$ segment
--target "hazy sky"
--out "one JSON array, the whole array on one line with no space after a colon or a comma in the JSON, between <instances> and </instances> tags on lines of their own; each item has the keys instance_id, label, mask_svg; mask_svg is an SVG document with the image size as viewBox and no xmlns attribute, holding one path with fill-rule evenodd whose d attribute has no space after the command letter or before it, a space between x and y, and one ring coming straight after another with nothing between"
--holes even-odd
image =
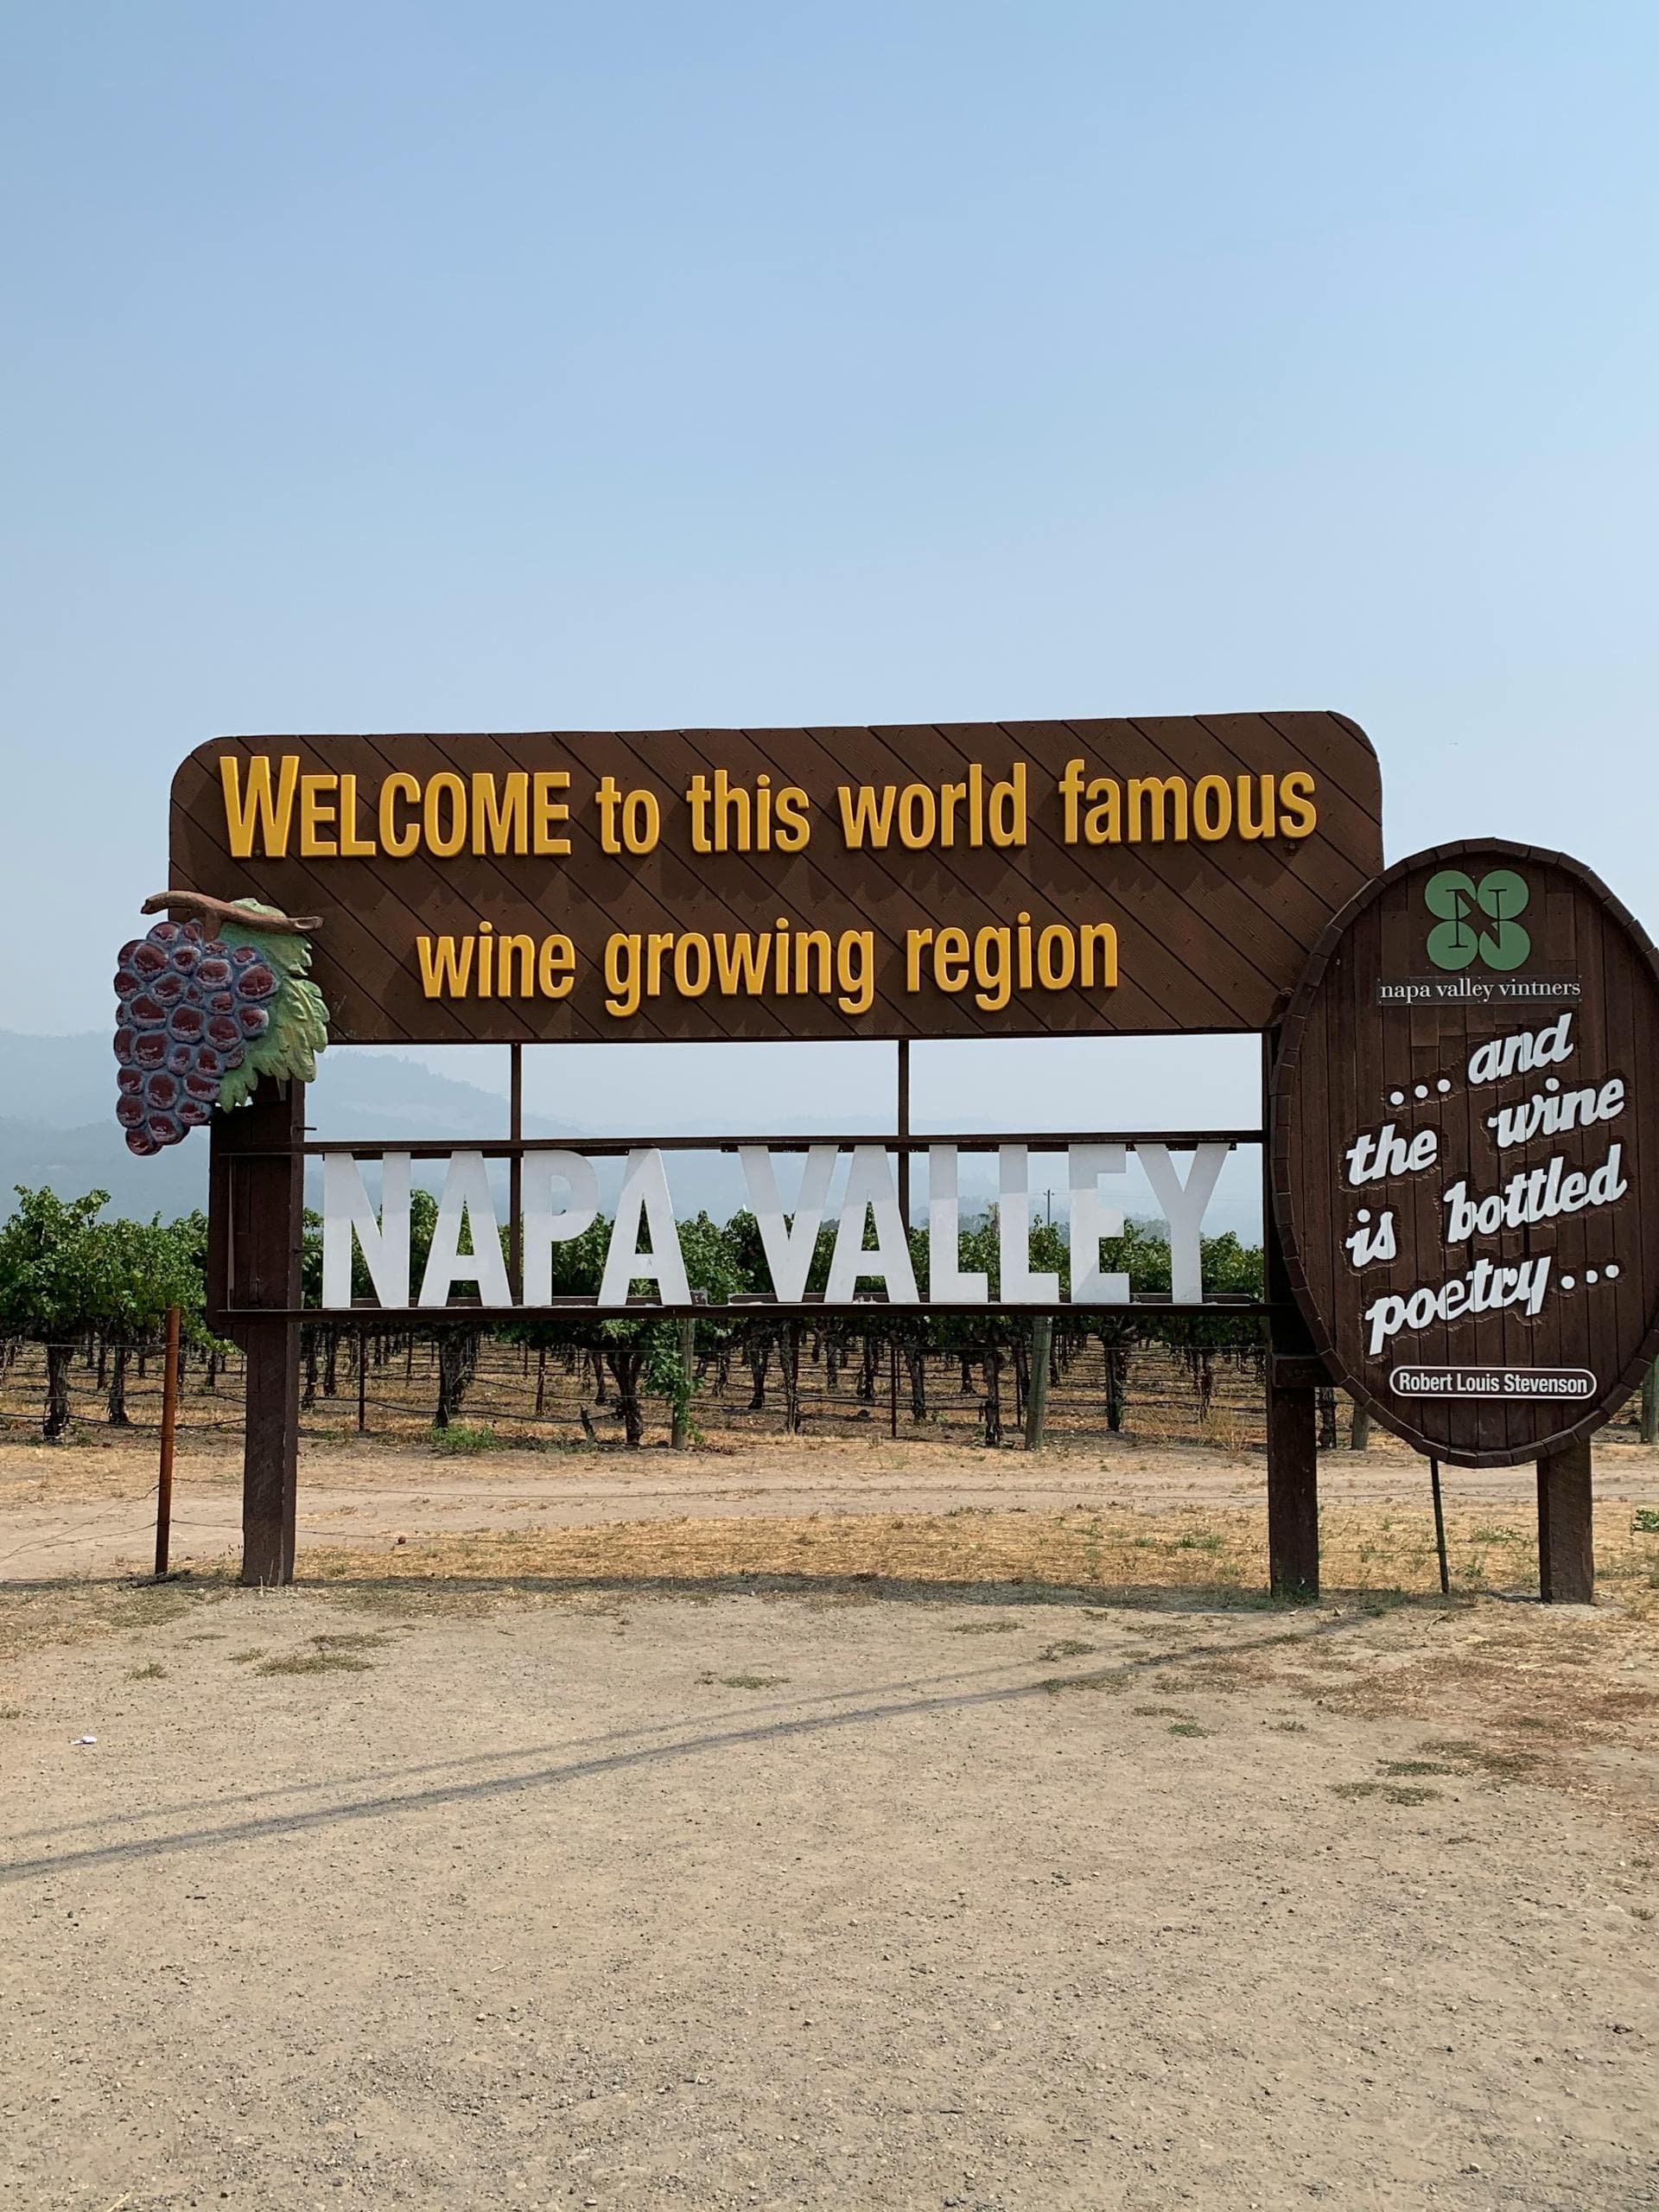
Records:
<instances>
[{"instance_id":1,"label":"hazy sky","mask_svg":"<svg viewBox=\"0 0 1659 2212\"><path fill-rule=\"evenodd\" d=\"M111 954L164 874L166 786L178 757L220 731L709 725L1339 707L1365 724L1382 754L1389 854L1482 832L1565 846L1659 923L1654 828L1655 111L1659 10L1604 5L943 4L519 4L76 3L3 12L0 147L9 234L0 405L4 439L3 1027L52 1032L105 1026ZM1251 1109L1249 1050L1084 1046L918 1052L918 1120L1090 1122ZM891 1050L717 1056L599 1048L537 1055L535 1103L584 1120L837 1116L883 1097Z\"/></svg>"}]
</instances>

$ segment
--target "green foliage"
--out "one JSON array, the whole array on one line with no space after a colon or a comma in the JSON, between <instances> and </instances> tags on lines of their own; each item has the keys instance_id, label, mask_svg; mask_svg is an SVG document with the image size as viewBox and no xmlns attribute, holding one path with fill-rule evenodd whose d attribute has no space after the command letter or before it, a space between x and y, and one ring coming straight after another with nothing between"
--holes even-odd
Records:
<instances>
[{"instance_id":1,"label":"green foliage","mask_svg":"<svg viewBox=\"0 0 1659 2212\"><path fill-rule=\"evenodd\" d=\"M311 958L310 943L305 938L286 934L263 934L227 922L219 934L230 947L245 944L255 948L279 977L279 988L270 1003L270 1022L264 1035L251 1044L241 1064L225 1076L217 1102L221 1108L231 1109L248 1103L260 1077L309 1082L315 1078L315 1058L327 1044L327 1011L319 989L308 978ZM259 902L244 901L251 908Z\"/></svg>"},{"instance_id":2,"label":"green foliage","mask_svg":"<svg viewBox=\"0 0 1659 2212\"><path fill-rule=\"evenodd\" d=\"M0 1332L58 1343L98 1332L134 1339L156 1332L170 1306L179 1305L188 1316L199 1317L204 1302L194 1216L174 1225L99 1218L108 1194L98 1190L68 1201L49 1190L17 1186L18 1206L0 1228Z\"/></svg>"}]
</instances>

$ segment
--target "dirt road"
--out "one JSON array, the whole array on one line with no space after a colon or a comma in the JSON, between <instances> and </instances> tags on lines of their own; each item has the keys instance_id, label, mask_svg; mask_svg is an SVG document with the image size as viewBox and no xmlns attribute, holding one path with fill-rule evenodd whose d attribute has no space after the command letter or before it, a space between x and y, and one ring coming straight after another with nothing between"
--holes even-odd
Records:
<instances>
[{"instance_id":1,"label":"dirt road","mask_svg":"<svg viewBox=\"0 0 1659 2212\"><path fill-rule=\"evenodd\" d=\"M324 1546L391 1547L398 1535L577 1527L641 1520L959 1511L1262 1507L1266 1497L1262 1453L1122 1444L1030 1453L873 1435L865 1440L773 1440L692 1451L496 1451L450 1458L423 1446L309 1446L302 1452L298 1540L302 1554ZM105 1573L148 1557L153 1524L154 1446L54 1446L14 1441L0 1446L0 1581L68 1573ZM201 1566L232 1556L240 1545L239 1455L222 1440L188 1451L180 1460L175 1503L175 1560ZM1426 1463L1388 1440L1361 1454L1338 1449L1321 1458L1321 1497L1333 1508L1397 1505L1427 1513ZM1659 1501L1659 1452L1620 1441L1598 1449L1596 1494L1610 1505ZM1533 1473L1522 1469L1446 1471L1450 1506L1514 1514L1532 1499Z\"/></svg>"},{"instance_id":2,"label":"dirt road","mask_svg":"<svg viewBox=\"0 0 1659 2212\"><path fill-rule=\"evenodd\" d=\"M374 1580L367 1566L328 1593L86 1586L0 1608L16 1639L4 1732L3 2204L21 2212L362 2207L977 2207L982 2212L1344 2206L1621 2212L1659 2203L1654 1707L1655 1640L1621 1608L1554 1615L1495 1600L1272 1615L1196 1596L1101 1607L988 1586L969 1601L909 1586L803 1596L499 1597Z\"/></svg>"}]
</instances>

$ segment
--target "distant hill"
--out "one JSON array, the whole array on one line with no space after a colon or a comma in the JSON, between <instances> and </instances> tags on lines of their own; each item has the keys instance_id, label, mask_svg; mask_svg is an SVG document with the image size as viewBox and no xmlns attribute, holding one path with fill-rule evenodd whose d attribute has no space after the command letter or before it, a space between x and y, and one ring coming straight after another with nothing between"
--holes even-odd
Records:
<instances>
[{"instance_id":1,"label":"distant hill","mask_svg":"<svg viewBox=\"0 0 1659 2212\"><path fill-rule=\"evenodd\" d=\"M108 1038L101 1033L39 1038L0 1031L0 1217L9 1211L14 1185L48 1185L67 1197L99 1187L111 1193L113 1211L138 1217L173 1217L206 1205L207 1140L204 1130L154 1158L140 1160L129 1153L114 1117L114 1065ZM504 1096L379 1049L353 1048L325 1054L308 1103L316 1134L345 1139L477 1140L505 1136L508 1112ZM703 1208L722 1221L747 1201L741 1170L732 1156L690 1154L674 1160L670 1179L678 1211L687 1217ZM1241 1153L1225 1166L1205 1227L1212 1234L1231 1228L1253 1243L1260 1236L1259 1175L1255 1154ZM601 1130L526 1113L525 1135L580 1141ZM989 1166L976 1170L983 1189L963 1185L967 1205L982 1205L994 1191ZM810 1133L822 1124L816 1117L791 1116L774 1126L774 1134ZM620 1171L615 1162L600 1169L601 1205L613 1205ZM1128 1211L1154 1213L1149 1194L1130 1191ZM851 1131L863 1117L842 1112L841 1126ZM916 1190L925 1190L925 1165L918 1164ZM688 1135L704 1125L680 1120Z\"/></svg>"},{"instance_id":2,"label":"distant hill","mask_svg":"<svg viewBox=\"0 0 1659 2212\"><path fill-rule=\"evenodd\" d=\"M207 1141L206 1131L193 1132L183 1143L148 1160L130 1154L113 1116L115 1066L108 1038L98 1033L41 1038L0 1032L0 1215L5 1213L14 1185L47 1185L68 1197L98 1187L110 1192L113 1211L142 1218L157 1212L168 1218L206 1205ZM419 1063L359 1049L325 1055L309 1100L318 1131L344 1138L486 1138L505 1135L506 1109L503 1098L473 1084L439 1076ZM526 1114L525 1135L575 1139L584 1133L571 1124Z\"/></svg>"}]
</instances>

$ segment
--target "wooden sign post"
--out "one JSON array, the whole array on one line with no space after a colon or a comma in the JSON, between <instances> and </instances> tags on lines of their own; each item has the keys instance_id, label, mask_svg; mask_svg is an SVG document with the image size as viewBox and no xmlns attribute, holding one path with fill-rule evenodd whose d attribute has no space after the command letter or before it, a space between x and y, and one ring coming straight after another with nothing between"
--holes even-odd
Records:
<instances>
[{"instance_id":1,"label":"wooden sign post","mask_svg":"<svg viewBox=\"0 0 1659 2212\"><path fill-rule=\"evenodd\" d=\"M1380 1421L1427 1456L1472 1468L1538 1461L1541 1581L1545 1598L1587 1602L1592 1592L1589 1439L1637 1384L1659 1342L1659 966L1646 935L1596 877L1568 857L1491 840L1445 846L1395 865L1336 918L1313 955L1289 1013L1273 1084L1273 1201L1289 1286L1329 1375Z\"/></svg>"}]
</instances>

